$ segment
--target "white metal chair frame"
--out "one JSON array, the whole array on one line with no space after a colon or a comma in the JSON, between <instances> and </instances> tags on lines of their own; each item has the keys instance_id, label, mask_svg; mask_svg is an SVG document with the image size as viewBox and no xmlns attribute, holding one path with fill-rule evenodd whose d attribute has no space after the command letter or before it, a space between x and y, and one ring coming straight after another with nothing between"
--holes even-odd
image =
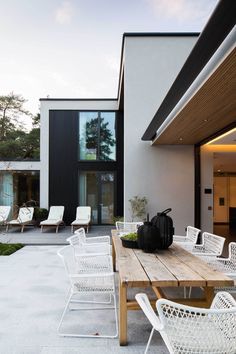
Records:
<instances>
[{"instance_id":1,"label":"white metal chair frame","mask_svg":"<svg viewBox=\"0 0 236 354\"><path fill-rule=\"evenodd\" d=\"M117 311L114 273L112 270L112 256L106 255L81 254L76 263L76 266L72 267L69 264L68 256L65 252L72 246L67 246L58 251L58 253L63 262L70 281L70 288L67 301L58 326L58 332L60 336L79 337L114 338L118 336L118 326ZM99 304L99 307L83 307L83 310L89 310L94 311L103 309L107 310L113 308L115 317L115 333L107 335L105 334L99 335L99 331L95 334L67 333L61 331L62 324L65 316L69 308L72 303ZM94 300L86 301L82 300L73 298L80 296L88 295L96 296L101 294L109 297L109 301L100 301ZM76 308L77 312L82 309ZM112 303L112 298L113 300L113 306Z\"/></svg>"},{"instance_id":2,"label":"white metal chair frame","mask_svg":"<svg viewBox=\"0 0 236 354\"><path fill-rule=\"evenodd\" d=\"M235 353L236 343L236 302L232 296L226 292L218 292L211 305L210 309L206 309L188 306L180 304L164 299L157 300L156 304L158 315L153 310L146 294L138 294L134 296L153 327L146 347L145 354L146 354L149 348L152 337L155 330L159 332L163 339L168 349L170 354L227 354L231 354Z\"/></svg>"},{"instance_id":3,"label":"white metal chair frame","mask_svg":"<svg viewBox=\"0 0 236 354\"><path fill-rule=\"evenodd\" d=\"M77 257L81 254L91 253L98 254L111 254L110 237L110 236L88 237L87 238L85 232L84 228L79 228L81 229L76 230L73 236L67 238L67 240L73 248L75 257Z\"/></svg>"},{"instance_id":4,"label":"white metal chair frame","mask_svg":"<svg viewBox=\"0 0 236 354\"><path fill-rule=\"evenodd\" d=\"M212 257L216 257L221 256L223 250L225 239L226 238L211 233L205 232L202 235L202 244L198 244L194 246L191 252L195 255L202 257L207 261L207 256L210 260L211 258Z\"/></svg>"},{"instance_id":5,"label":"white metal chair frame","mask_svg":"<svg viewBox=\"0 0 236 354\"><path fill-rule=\"evenodd\" d=\"M182 247L186 249L191 251L193 248L197 243L198 237L201 231L201 230L192 226L187 226L187 228L186 235L184 236L177 235L173 235L173 241L180 244L181 246Z\"/></svg>"},{"instance_id":6,"label":"white metal chair frame","mask_svg":"<svg viewBox=\"0 0 236 354\"><path fill-rule=\"evenodd\" d=\"M129 233L133 233L137 232L138 227L144 224L142 223L144 222L125 222L117 221L116 224L116 230L118 231L118 235L121 236Z\"/></svg>"},{"instance_id":7,"label":"white metal chair frame","mask_svg":"<svg viewBox=\"0 0 236 354\"><path fill-rule=\"evenodd\" d=\"M26 225L27 225L31 223L33 218L34 208L32 207L23 207L19 209L19 211L17 219L12 220L8 222L7 221L6 232L8 232L10 226L19 227L21 228L21 232L23 232Z\"/></svg>"}]
</instances>

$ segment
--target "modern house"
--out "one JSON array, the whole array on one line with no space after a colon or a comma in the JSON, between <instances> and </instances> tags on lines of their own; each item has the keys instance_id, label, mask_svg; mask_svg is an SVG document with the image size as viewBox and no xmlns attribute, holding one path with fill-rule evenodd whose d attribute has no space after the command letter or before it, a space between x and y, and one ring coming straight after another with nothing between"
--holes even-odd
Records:
<instances>
[{"instance_id":1,"label":"modern house","mask_svg":"<svg viewBox=\"0 0 236 354\"><path fill-rule=\"evenodd\" d=\"M148 197L148 210L151 216L166 208L171 207L176 232L183 234L187 225L196 225L209 232L213 230L213 221L228 222L236 207L236 53L235 47L236 37L235 19L236 6L234 1L220 1L200 36L195 33L124 33L123 38L117 99L65 99L41 98L41 150L39 162L10 162L11 171L22 171L31 175L40 173L40 205L47 208L51 205L65 205L65 222L74 221L76 206L89 204L92 208L92 223L97 224L110 224L114 216L124 215L126 219L130 219L130 206L129 199L136 195ZM6 161L0 167L6 173ZM227 168L219 168L219 162L223 166L231 166ZM224 132L228 135L218 139Z\"/></svg>"}]
</instances>

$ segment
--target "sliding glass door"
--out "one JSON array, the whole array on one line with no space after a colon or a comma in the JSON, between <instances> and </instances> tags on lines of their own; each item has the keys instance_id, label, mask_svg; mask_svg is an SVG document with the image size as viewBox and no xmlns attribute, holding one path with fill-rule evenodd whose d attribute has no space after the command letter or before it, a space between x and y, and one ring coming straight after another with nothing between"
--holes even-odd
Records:
<instances>
[{"instance_id":1,"label":"sliding glass door","mask_svg":"<svg viewBox=\"0 0 236 354\"><path fill-rule=\"evenodd\" d=\"M114 197L115 177L115 173L110 171L80 171L79 176L79 204L91 206L92 210L92 224L113 224L114 208Z\"/></svg>"}]
</instances>

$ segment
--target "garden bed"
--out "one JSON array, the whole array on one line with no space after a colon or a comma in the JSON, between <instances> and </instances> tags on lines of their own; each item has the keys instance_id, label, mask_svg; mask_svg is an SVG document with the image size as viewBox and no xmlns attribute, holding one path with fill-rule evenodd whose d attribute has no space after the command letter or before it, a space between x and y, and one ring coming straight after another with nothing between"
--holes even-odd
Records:
<instances>
[{"instance_id":1,"label":"garden bed","mask_svg":"<svg viewBox=\"0 0 236 354\"><path fill-rule=\"evenodd\" d=\"M20 243L12 244L8 244L0 243L0 256L6 256L11 254L15 252L23 247L24 247L24 245Z\"/></svg>"}]
</instances>

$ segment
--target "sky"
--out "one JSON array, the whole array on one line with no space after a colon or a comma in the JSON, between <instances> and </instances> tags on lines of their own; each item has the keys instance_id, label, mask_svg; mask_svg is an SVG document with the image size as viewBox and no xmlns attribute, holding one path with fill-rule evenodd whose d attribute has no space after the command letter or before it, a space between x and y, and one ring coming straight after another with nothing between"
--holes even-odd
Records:
<instances>
[{"instance_id":1,"label":"sky","mask_svg":"<svg viewBox=\"0 0 236 354\"><path fill-rule=\"evenodd\" d=\"M0 95L5 95L11 92L22 95L27 101L25 106L31 113L35 114L39 112L39 98L47 97L54 98L116 98L117 96L122 37L124 32L201 32L218 2L217 0L68 0L0 0Z\"/></svg>"}]
</instances>

